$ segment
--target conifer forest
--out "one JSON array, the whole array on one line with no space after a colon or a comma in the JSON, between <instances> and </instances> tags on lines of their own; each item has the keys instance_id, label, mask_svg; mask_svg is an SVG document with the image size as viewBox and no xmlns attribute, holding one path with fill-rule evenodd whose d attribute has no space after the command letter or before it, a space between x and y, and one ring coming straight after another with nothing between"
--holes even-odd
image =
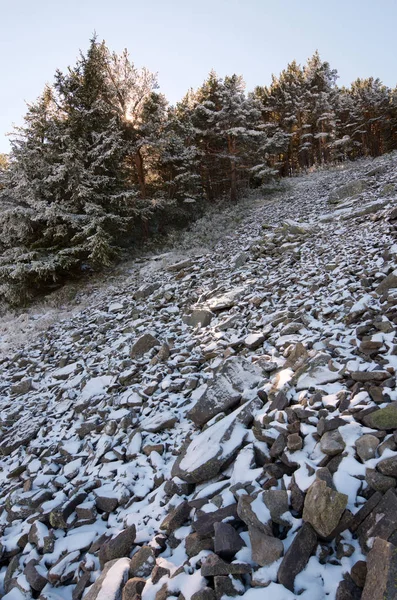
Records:
<instances>
[{"instance_id":1,"label":"conifer forest","mask_svg":"<svg viewBox=\"0 0 397 600\"><path fill-rule=\"evenodd\" d=\"M12 305L26 303L37 294L51 289L68 278L108 267L120 257L173 228L183 228L217 201L235 203L252 189L258 191L272 180L293 175L329 164L336 165L363 157L376 157L397 149L397 89L387 88L378 78L358 79L347 88L337 86L337 72L315 52L303 67L293 61L266 86L259 85L247 93L242 76L235 74L221 77L212 71L197 90L191 90L173 107L159 90L156 74L135 67L127 51L117 55L94 36L86 53L80 53L76 63L65 72L57 71L52 85L47 85L38 99L28 106L23 125L11 133L11 153L0 156L0 299Z\"/></svg>"}]
</instances>

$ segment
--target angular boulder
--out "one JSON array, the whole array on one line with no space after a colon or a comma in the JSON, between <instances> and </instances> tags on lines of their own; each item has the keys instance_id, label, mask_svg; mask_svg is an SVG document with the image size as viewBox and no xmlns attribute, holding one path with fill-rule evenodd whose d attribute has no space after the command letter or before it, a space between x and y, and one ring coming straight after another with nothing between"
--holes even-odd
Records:
<instances>
[{"instance_id":1,"label":"angular boulder","mask_svg":"<svg viewBox=\"0 0 397 600\"><path fill-rule=\"evenodd\" d=\"M257 367L247 360L237 357L232 357L226 361L212 383L210 383L204 393L190 410L187 415L195 424L201 427L215 416L232 408L239 402L242 392L247 388L251 388L256 385L261 381L261 372Z\"/></svg>"},{"instance_id":2,"label":"angular boulder","mask_svg":"<svg viewBox=\"0 0 397 600\"><path fill-rule=\"evenodd\" d=\"M172 472L172 477L176 476L190 483L197 483L208 480L216 476L222 469L236 454L244 442L248 433L247 427L253 420L255 413L263 406L258 397L251 400L208 428L196 437L181 452L180 456L173 465Z\"/></svg>"}]
</instances>

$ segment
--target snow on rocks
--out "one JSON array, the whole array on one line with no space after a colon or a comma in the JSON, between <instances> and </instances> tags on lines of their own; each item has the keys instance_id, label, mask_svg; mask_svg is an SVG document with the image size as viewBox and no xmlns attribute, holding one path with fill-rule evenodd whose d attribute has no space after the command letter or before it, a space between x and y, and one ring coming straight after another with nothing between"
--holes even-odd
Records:
<instances>
[{"instance_id":1,"label":"snow on rocks","mask_svg":"<svg viewBox=\"0 0 397 600\"><path fill-rule=\"evenodd\" d=\"M211 248L197 255L195 233L184 235L171 253L142 259L131 267L128 279L99 295L79 313L52 325L45 334L0 361L0 595L7 600L70 600L111 598L121 600L214 600L238 595L245 600L260 598L360 598L391 597L397 539L396 302L397 221L396 198L390 186L397 184L396 154L294 179L289 187L252 204L245 203L228 210L230 225L219 235L214 218L200 226L215 240ZM375 582L379 563L384 567L378 587ZM335 188L335 206L327 201Z\"/></svg>"}]
</instances>

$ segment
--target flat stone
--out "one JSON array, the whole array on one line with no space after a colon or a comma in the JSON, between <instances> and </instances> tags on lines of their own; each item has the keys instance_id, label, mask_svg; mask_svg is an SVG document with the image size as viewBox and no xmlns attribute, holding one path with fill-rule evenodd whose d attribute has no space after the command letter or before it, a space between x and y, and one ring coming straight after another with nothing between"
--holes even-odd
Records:
<instances>
[{"instance_id":1,"label":"flat stone","mask_svg":"<svg viewBox=\"0 0 397 600\"><path fill-rule=\"evenodd\" d=\"M11 395L16 396L24 395L31 391L33 387L32 380L31 378L26 378L28 379L23 379L17 383L13 384L10 389L10 391Z\"/></svg>"},{"instance_id":2,"label":"flat stone","mask_svg":"<svg viewBox=\"0 0 397 600\"><path fill-rule=\"evenodd\" d=\"M212 537L202 537L196 532L188 535L185 539L185 545L186 553L189 558L193 557L200 553L203 549L204 550L214 551L214 541Z\"/></svg>"},{"instance_id":3,"label":"flat stone","mask_svg":"<svg viewBox=\"0 0 397 600\"><path fill-rule=\"evenodd\" d=\"M367 574L361 600L395 600L397 597L397 548L392 544L384 540L377 537L374 541L373 545L367 557Z\"/></svg>"},{"instance_id":4,"label":"flat stone","mask_svg":"<svg viewBox=\"0 0 397 600\"><path fill-rule=\"evenodd\" d=\"M211 554L202 561L201 574L204 577L224 576L231 575L243 575L252 572L252 567L245 563L235 563L228 564L215 554Z\"/></svg>"},{"instance_id":5,"label":"flat stone","mask_svg":"<svg viewBox=\"0 0 397 600\"><path fill-rule=\"evenodd\" d=\"M84 571L81 575L78 580L76 585L73 590L72 595L72 600L81 600L82 597L85 591L85 590L90 584L91 573L88 571Z\"/></svg>"},{"instance_id":6,"label":"flat stone","mask_svg":"<svg viewBox=\"0 0 397 600\"><path fill-rule=\"evenodd\" d=\"M192 327L196 327L198 326L202 327L206 327L210 324L212 319L215 315L210 310L202 308L198 308L193 310L190 314L183 317L183 322L188 325Z\"/></svg>"},{"instance_id":7,"label":"flat stone","mask_svg":"<svg viewBox=\"0 0 397 600\"><path fill-rule=\"evenodd\" d=\"M242 393L246 387L252 387L261 381L262 377L260 369L247 360L239 357L232 357L227 359L213 381L209 383L207 388L203 394L189 411L187 415L196 425L201 427L216 415L227 411L236 406L241 398Z\"/></svg>"},{"instance_id":8,"label":"flat stone","mask_svg":"<svg viewBox=\"0 0 397 600\"><path fill-rule=\"evenodd\" d=\"M287 436L287 447L290 452L293 452L301 450L303 446L303 440L299 434L297 433L293 433Z\"/></svg>"},{"instance_id":9,"label":"flat stone","mask_svg":"<svg viewBox=\"0 0 397 600\"><path fill-rule=\"evenodd\" d=\"M121 600L122 596L122 590L128 579L129 573L130 560L126 558L117 559L111 560L105 564L102 573L84 596L84 600L111 600Z\"/></svg>"},{"instance_id":10,"label":"flat stone","mask_svg":"<svg viewBox=\"0 0 397 600\"><path fill-rule=\"evenodd\" d=\"M175 462L172 469L172 477L178 476L186 482L197 483L211 479L217 475L222 469L237 453L243 444L248 432L246 428L253 420L256 413L263 405L259 398L254 398L243 405L230 414L209 427L194 439L186 447L181 450L181 454Z\"/></svg>"},{"instance_id":11,"label":"flat stone","mask_svg":"<svg viewBox=\"0 0 397 600\"><path fill-rule=\"evenodd\" d=\"M109 561L110 561L124 557L129 557L132 551L134 542L136 535L136 529L134 525L131 525L112 539L102 545L100 549L99 556L100 563L102 567Z\"/></svg>"},{"instance_id":12,"label":"flat stone","mask_svg":"<svg viewBox=\"0 0 397 600\"><path fill-rule=\"evenodd\" d=\"M155 347L161 345L158 339L156 339L152 334L146 333L135 341L130 350L130 354L131 358L140 358L150 350Z\"/></svg>"},{"instance_id":13,"label":"flat stone","mask_svg":"<svg viewBox=\"0 0 397 600\"><path fill-rule=\"evenodd\" d=\"M153 549L149 546L142 546L132 557L130 563L130 569L129 574L130 578L143 578L148 577L151 573L154 567L155 563L155 555Z\"/></svg>"},{"instance_id":14,"label":"flat stone","mask_svg":"<svg viewBox=\"0 0 397 600\"><path fill-rule=\"evenodd\" d=\"M248 348L252 350L259 348L262 345L265 340L265 336L261 333L252 333L247 336L244 340L244 345Z\"/></svg>"},{"instance_id":15,"label":"flat stone","mask_svg":"<svg viewBox=\"0 0 397 600\"><path fill-rule=\"evenodd\" d=\"M74 511L77 506L82 503L87 499L87 493L83 492L76 492L63 505L52 510L49 516L49 520L52 527L57 528L63 529L67 529L68 525L67 521L70 516Z\"/></svg>"},{"instance_id":16,"label":"flat stone","mask_svg":"<svg viewBox=\"0 0 397 600\"><path fill-rule=\"evenodd\" d=\"M242 583L231 575L227 576L214 576L214 584L216 600L221 600L224 596L231 597L235 597L241 595L241 591Z\"/></svg>"},{"instance_id":17,"label":"flat stone","mask_svg":"<svg viewBox=\"0 0 397 600\"><path fill-rule=\"evenodd\" d=\"M214 525L215 536L214 541L214 549L216 554L222 558L228 560L232 560L237 552L244 546L244 542L233 526L227 523L217 522Z\"/></svg>"},{"instance_id":18,"label":"flat stone","mask_svg":"<svg viewBox=\"0 0 397 600\"><path fill-rule=\"evenodd\" d=\"M379 295L382 295L386 293L391 289L397 288L397 270L395 270L383 279L381 283L377 286L376 291Z\"/></svg>"},{"instance_id":19,"label":"flat stone","mask_svg":"<svg viewBox=\"0 0 397 600\"><path fill-rule=\"evenodd\" d=\"M45 572L44 568L37 564L39 562L35 560L30 560L27 564L24 570L24 574L29 584L33 590L37 592L41 592L42 590L48 582L48 581L44 574Z\"/></svg>"},{"instance_id":20,"label":"flat stone","mask_svg":"<svg viewBox=\"0 0 397 600\"><path fill-rule=\"evenodd\" d=\"M223 310L228 309L234 306L238 301L246 288L240 287L231 290L222 294L217 295L209 299L206 303L209 309L214 312Z\"/></svg>"},{"instance_id":21,"label":"flat stone","mask_svg":"<svg viewBox=\"0 0 397 600\"><path fill-rule=\"evenodd\" d=\"M232 504L228 506L209 513L204 513L191 523L194 530L202 539L214 534L215 530L215 524L227 519L229 521L238 519L237 504Z\"/></svg>"},{"instance_id":22,"label":"flat stone","mask_svg":"<svg viewBox=\"0 0 397 600\"><path fill-rule=\"evenodd\" d=\"M294 582L296 577L306 566L317 545L317 536L314 530L309 523L304 523L295 536L280 565L278 572L278 581L293 593L294 589Z\"/></svg>"},{"instance_id":23,"label":"flat stone","mask_svg":"<svg viewBox=\"0 0 397 600\"><path fill-rule=\"evenodd\" d=\"M284 547L282 541L277 538L265 534L260 530L254 527L249 527L249 533L252 549L252 560L261 566L269 565L280 558L284 552Z\"/></svg>"},{"instance_id":24,"label":"flat stone","mask_svg":"<svg viewBox=\"0 0 397 600\"><path fill-rule=\"evenodd\" d=\"M370 182L366 179L356 179L347 183L336 188L329 194L328 201L331 204L337 204L341 201L347 198L353 197L363 192L368 186Z\"/></svg>"},{"instance_id":25,"label":"flat stone","mask_svg":"<svg viewBox=\"0 0 397 600\"><path fill-rule=\"evenodd\" d=\"M380 430L390 430L397 429L397 402L391 402L389 405L373 412L364 418L364 423L369 427Z\"/></svg>"},{"instance_id":26,"label":"flat stone","mask_svg":"<svg viewBox=\"0 0 397 600\"><path fill-rule=\"evenodd\" d=\"M34 544L39 552L44 553L51 553L54 548L55 538L54 534L52 530L50 531L47 526L43 523L39 521L35 521L32 525L29 531L28 538L29 543Z\"/></svg>"},{"instance_id":27,"label":"flat stone","mask_svg":"<svg viewBox=\"0 0 397 600\"><path fill-rule=\"evenodd\" d=\"M367 563L363 560L358 560L353 566L350 573L351 577L358 587L362 588L364 587L367 573Z\"/></svg>"},{"instance_id":28,"label":"flat stone","mask_svg":"<svg viewBox=\"0 0 397 600\"><path fill-rule=\"evenodd\" d=\"M345 444L341 435L337 429L336 430L326 431L323 435L320 442L320 446L323 453L329 456L334 456L338 454L342 453L345 448Z\"/></svg>"},{"instance_id":29,"label":"flat stone","mask_svg":"<svg viewBox=\"0 0 397 600\"><path fill-rule=\"evenodd\" d=\"M356 584L348 573L346 573L343 580L339 584L335 596L335 600L360 600L362 591Z\"/></svg>"},{"instance_id":30,"label":"flat stone","mask_svg":"<svg viewBox=\"0 0 397 600\"><path fill-rule=\"evenodd\" d=\"M177 529L183 525L188 519L190 514L191 509L187 501L183 501L183 502L173 509L169 513L162 522L160 526L160 529L167 532L168 534L172 533Z\"/></svg>"},{"instance_id":31,"label":"flat stone","mask_svg":"<svg viewBox=\"0 0 397 600\"><path fill-rule=\"evenodd\" d=\"M191 600L217 600L217 598L215 592L212 588L206 587L205 587L196 592L191 596Z\"/></svg>"},{"instance_id":32,"label":"flat stone","mask_svg":"<svg viewBox=\"0 0 397 600\"><path fill-rule=\"evenodd\" d=\"M177 272L182 270L187 269L193 266L193 260L189 258L188 258L168 266L168 271L173 272Z\"/></svg>"},{"instance_id":33,"label":"flat stone","mask_svg":"<svg viewBox=\"0 0 397 600\"><path fill-rule=\"evenodd\" d=\"M45 421L45 419L41 417L37 417L30 415L25 415L18 420L0 441L0 455L8 456L15 450L23 446L27 446L31 440L33 440L37 435L41 427Z\"/></svg>"},{"instance_id":34,"label":"flat stone","mask_svg":"<svg viewBox=\"0 0 397 600\"><path fill-rule=\"evenodd\" d=\"M122 600L136 600L141 597L141 595L146 584L146 579L139 577L133 577L127 581L122 591Z\"/></svg>"},{"instance_id":35,"label":"flat stone","mask_svg":"<svg viewBox=\"0 0 397 600\"><path fill-rule=\"evenodd\" d=\"M267 490L263 492L262 497L264 504L266 505L270 512L271 519L272 521L281 525L286 525L285 521L282 517L283 514L289 512L288 493L286 490Z\"/></svg>"},{"instance_id":36,"label":"flat stone","mask_svg":"<svg viewBox=\"0 0 397 600\"><path fill-rule=\"evenodd\" d=\"M378 471L384 475L393 477L397 477L397 456L394 456L384 459L379 462L378 461L377 467Z\"/></svg>"},{"instance_id":37,"label":"flat stone","mask_svg":"<svg viewBox=\"0 0 397 600\"><path fill-rule=\"evenodd\" d=\"M389 489L366 518L357 529L358 534L361 547L365 550L370 550L371 540L376 537L386 540L397 530L397 497L393 490Z\"/></svg>"},{"instance_id":38,"label":"flat stone","mask_svg":"<svg viewBox=\"0 0 397 600\"><path fill-rule=\"evenodd\" d=\"M374 469L366 469L366 473L365 478L368 485L373 489L384 494L388 489L395 488L397 483L395 478L384 475L380 473Z\"/></svg>"},{"instance_id":39,"label":"flat stone","mask_svg":"<svg viewBox=\"0 0 397 600\"><path fill-rule=\"evenodd\" d=\"M381 382L390 377L390 373L383 371L359 371L350 373L351 378L355 381L364 383L373 381L377 382Z\"/></svg>"},{"instance_id":40,"label":"flat stone","mask_svg":"<svg viewBox=\"0 0 397 600\"><path fill-rule=\"evenodd\" d=\"M310 487L306 495L303 513L303 520L311 524L319 536L326 538L335 530L339 522L346 507L348 499L347 495L340 493L335 490L328 487L325 481L320 480L316 480Z\"/></svg>"},{"instance_id":41,"label":"flat stone","mask_svg":"<svg viewBox=\"0 0 397 600\"><path fill-rule=\"evenodd\" d=\"M353 521L350 526L350 531L355 532L368 516L372 512L382 499L382 494L378 492L375 492L354 515Z\"/></svg>"},{"instance_id":42,"label":"flat stone","mask_svg":"<svg viewBox=\"0 0 397 600\"><path fill-rule=\"evenodd\" d=\"M363 462L374 458L376 454L376 450L379 445L380 441L376 436L370 434L366 434L357 439L356 444L356 450L358 455Z\"/></svg>"},{"instance_id":43,"label":"flat stone","mask_svg":"<svg viewBox=\"0 0 397 600\"><path fill-rule=\"evenodd\" d=\"M170 411L162 411L164 412L159 412L152 416L143 419L140 425L142 431L153 433L157 433L171 428L174 426L177 421L175 414Z\"/></svg>"},{"instance_id":44,"label":"flat stone","mask_svg":"<svg viewBox=\"0 0 397 600\"><path fill-rule=\"evenodd\" d=\"M270 523L271 517L270 512L266 505L265 505L261 496L255 498L244 494L239 497L237 508L238 517L248 526L256 528L266 535L272 535L271 522Z\"/></svg>"}]
</instances>

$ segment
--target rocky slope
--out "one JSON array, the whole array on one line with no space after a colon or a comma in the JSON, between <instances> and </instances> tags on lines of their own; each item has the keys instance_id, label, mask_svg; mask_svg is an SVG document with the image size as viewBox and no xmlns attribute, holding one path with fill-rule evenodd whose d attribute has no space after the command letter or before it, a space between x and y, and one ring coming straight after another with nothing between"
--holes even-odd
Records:
<instances>
[{"instance_id":1,"label":"rocky slope","mask_svg":"<svg viewBox=\"0 0 397 600\"><path fill-rule=\"evenodd\" d=\"M1 361L0 512L0 595L6 600L95 600L216 600L235 596L248 600L395 598L397 527L397 396L395 374L397 367L397 154L292 180L288 191L245 210L240 226L225 232L212 252L193 253L180 244L181 261L172 263L172 255L147 258L135 266L127 282L105 297L104 292L83 311L50 327L46 333Z\"/></svg>"}]
</instances>

